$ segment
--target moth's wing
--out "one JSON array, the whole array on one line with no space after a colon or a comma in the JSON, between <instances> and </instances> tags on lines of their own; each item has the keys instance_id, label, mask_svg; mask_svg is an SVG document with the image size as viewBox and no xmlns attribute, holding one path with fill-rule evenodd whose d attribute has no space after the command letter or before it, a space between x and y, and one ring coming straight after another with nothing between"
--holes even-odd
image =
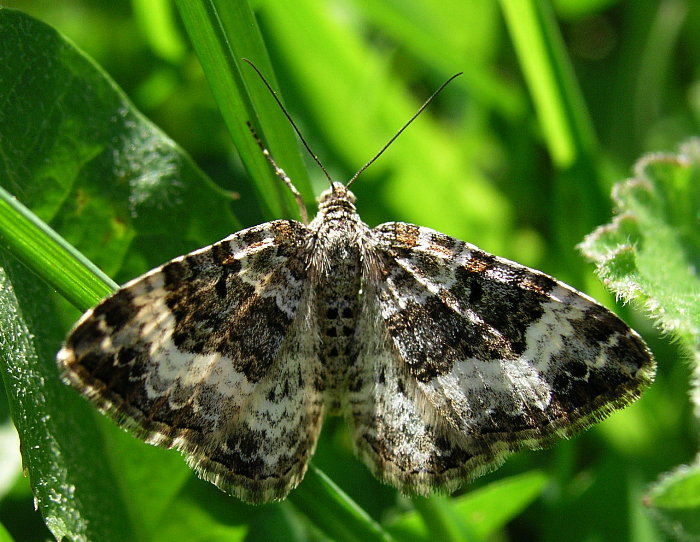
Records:
<instances>
[{"instance_id":1,"label":"moth's wing","mask_svg":"<svg viewBox=\"0 0 700 542\"><path fill-rule=\"evenodd\" d=\"M432 490L454 490L464 481L499 466L506 454L523 448L541 448L558 437L569 437L635 399L653 379L656 364L640 337L612 313L588 297L542 273L484 252L475 247L426 228L400 223L386 223L373 230L368 248L365 304L359 334L379 338L364 345L350 383L350 409L360 454L376 475L405 491L427 494Z\"/></svg>"},{"instance_id":2,"label":"moth's wing","mask_svg":"<svg viewBox=\"0 0 700 542\"><path fill-rule=\"evenodd\" d=\"M279 220L238 232L215 244L176 259L132 281L84 315L72 331L57 358L64 379L116 421L150 443L181 450L197 473L223 490L253 503L282 498L302 480L322 424L322 398L312 385L318 359L313 320L308 313L309 290L304 259L310 230L298 222Z\"/></svg>"}]
</instances>

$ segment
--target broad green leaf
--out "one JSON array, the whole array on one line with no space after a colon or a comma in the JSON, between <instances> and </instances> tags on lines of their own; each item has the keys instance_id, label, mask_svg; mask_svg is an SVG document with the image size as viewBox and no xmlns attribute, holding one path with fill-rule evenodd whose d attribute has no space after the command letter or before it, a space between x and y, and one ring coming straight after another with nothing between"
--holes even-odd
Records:
<instances>
[{"instance_id":1,"label":"broad green leaf","mask_svg":"<svg viewBox=\"0 0 700 542\"><path fill-rule=\"evenodd\" d=\"M104 460L105 454L93 417L81 400L58 381L54 359L55 335L59 327L54 320L45 317L52 312L47 299L46 287L39 283L18 263L8 259L4 251L0 256L0 365L13 419L21 438L24 467L29 474L36 502L49 528L56 538L67 537L76 541L133 539L132 525L124 503L115 489L120 483ZM106 495L111 495L109 510L104 507ZM40 330L36 325L37 320L43 322Z\"/></svg>"},{"instance_id":2,"label":"broad green leaf","mask_svg":"<svg viewBox=\"0 0 700 542\"><path fill-rule=\"evenodd\" d=\"M55 229L110 276L122 267L128 250L132 266L139 265L138 273L163 262L163 254L174 256L219 239L239 227L229 209L230 196L211 183L176 145L141 115L103 71L51 28L18 12L0 8L0 36L4 45L0 50L0 83L5 90L0 107L0 137L4 158L0 166L0 185Z\"/></svg>"},{"instance_id":3,"label":"broad green leaf","mask_svg":"<svg viewBox=\"0 0 700 542\"><path fill-rule=\"evenodd\" d=\"M0 168L0 184L57 229L111 274L123 267L128 249L131 276L182 252L218 239L237 226L227 206L230 198L204 177L178 147L141 116L105 74L54 30L16 11L0 9L0 80L6 91L0 104L0 142L3 158ZM64 305L57 311L46 293L31 286L36 277L6 265L15 293L7 302L2 329L6 347L3 373L14 420L23 443L24 459L40 509L53 533L77 539L114 540L144 538L190 474L179 455L158 450L127 436L103 419L97 425L94 410L58 380L54 359L67 325ZM75 256L62 248L33 215L7 198L3 203L3 235L9 246L54 242L56 256L48 270L41 250L25 250L24 263L77 290L82 280L70 274L81 267L64 263ZM84 310L99 300L96 289L90 294L77 294L71 298ZM17 211L28 228L6 218ZM4 293L12 293L9 283Z\"/></svg>"}]
</instances>

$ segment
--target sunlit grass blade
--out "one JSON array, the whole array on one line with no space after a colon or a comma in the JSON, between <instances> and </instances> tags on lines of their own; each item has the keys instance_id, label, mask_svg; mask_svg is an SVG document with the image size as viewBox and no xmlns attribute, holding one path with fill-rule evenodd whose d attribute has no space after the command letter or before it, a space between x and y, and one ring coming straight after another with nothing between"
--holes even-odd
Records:
<instances>
[{"instance_id":1,"label":"sunlit grass blade","mask_svg":"<svg viewBox=\"0 0 700 542\"><path fill-rule=\"evenodd\" d=\"M297 489L290 494L289 500L320 529L334 540L345 542L389 542L394 539L361 508L353 501L320 470L311 465L305 476L304 480Z\"/></svg>"},{"instance_id":2,"label":"sunlit grass blade","mask_svg":"<svg viewBox=\"0 0 700 542\"><path fill-rule=\"evenodd\" d=\"M436 496L428 499L419 497L413 499L414 506L423 521L426 529L435 539L447 542L480 542L484 540L467 521L463 521L457 511L455 505L458 501L442 496Z\"/></svg>"},{"instance_id":3,"label":"sunlit grass blade","mask_svg":"<svg viewBox=\"0 0 700 542\"><path fill-rule=\"evenodd\" d=\"M49 284L81 311L86 310L115 289L117 285L91 262L44 223L0 186L0 238L7 249L25 265Z\"/></svg>"},{"instance_id":4,"label":"sunlit grass blade","mask_svg":"<svg viewBox=\"0 0 700 542\"><path fill-rule=\"evenodd\" d=\"M501 0L505 20L540 120L544 137L553 160L562 170L570 167L582 157L589 157L593 155L597 145L594 130L584 101L556 24L551 7L548 3L535 0Z\"/></svg>"},{"instance_id":5,"label":"sunlit grass blade","mask_svg":"<svg viewBox=\"0 0 700 542\"><path fill-rule=\"evenodd\" d=\"M496 481L458 497L431 499L414 499L416 510L397 516L385 526L398 539L409 538L417 540L433 540L437 531L443 532L441 539L477 541L488 539L493 536L509 522L516 517L542 493L548 481L548 476L538 470L525 473Z\"/></svg>"},{"instance_id":6,"label":"sunlit grass blade","mask_svg":"<svg viewBox=\"0 0 700 542\"><path fill-rule=\"evenodd\" d=\"M2 524L0 524L0 542L14 542L14 540L10 533L8 532Z\"/></svg>"},{"instance_id":7,"label":"sunlit grass blade","mask_svg":"<svg viewBox=\"0 0 700 542\"><path fill-rule=\"evenodd\" d=\"M557 169L549 213L552 218L551 228L561 260L568 260L570 275L567 279L575 283L582 282L583 278L577 255L573 248L589 230L604 219L607 207L602 187L604 178L601 174L597 140L589 113L561 36L550 3L535 0L500 0L507 27L536 110L546 146Z\"/></svg>"},{"instance_id":8,"label":"sunlit grass blade","mask_svg":"<svg viewBox=\"0 0 700 542\"><path fill-rule=\"evenodd\" d=\"M273 155L303 192L309 196L307 179L296 141L290 126L251 68L243 62L243 58L250 58L276 87L274 75L251 8L246 1L230 2L211 0L178 0L177 5L230 134L252 180L266 207L264 215L269 219L297 213L291 195L273 175L270 167L247 128L246 121L250 120L260 133ZM284 201L286 206L279 205Z\"/></svg>"}]
</instances>

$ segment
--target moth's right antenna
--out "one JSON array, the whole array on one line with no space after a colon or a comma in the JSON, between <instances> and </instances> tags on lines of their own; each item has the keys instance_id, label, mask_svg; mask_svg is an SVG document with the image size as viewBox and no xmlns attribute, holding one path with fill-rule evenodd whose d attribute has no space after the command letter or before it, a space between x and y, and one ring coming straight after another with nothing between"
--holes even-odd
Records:
<instances>
[{"instance_id":1,"label":"moth's right antenna","mask_svg":"<svg viewBox=\"0 0 700 542\"><path fill-rule=\"evenodd\" d=\"M282 103L274 89L273 89L264 76L251 60L244 58L242 60L249 64L256 72L273 97L284 114L290 123L309 154L321 169L329 182L332 186L333 182L330 175L315 153L312 150L294 121Z\"/></svg>"},{"instance_id":2,"label":"moth's right antenna","mask_svg":"<svg viewBox=\"0 0 700 542\"><path fill-rule=\"evenodd\" d=\"M380 150L379 152L357 171L347 183L345 186L349 187L358 177L362 173L383 154L386 150L401 134L423 111L430 103L450 82L463 73L464 72L459 72L449 78L428 98L418 110L398 131Z\"/></svg>"}]
</instances>

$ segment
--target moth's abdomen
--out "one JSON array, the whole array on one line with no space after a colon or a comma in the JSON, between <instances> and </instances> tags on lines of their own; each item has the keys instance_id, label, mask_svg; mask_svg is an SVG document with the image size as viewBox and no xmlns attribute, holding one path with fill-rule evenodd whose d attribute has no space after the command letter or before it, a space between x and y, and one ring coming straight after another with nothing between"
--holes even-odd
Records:
<instances>
[{"instance_id":1,"label":"moth's abdomen","mask_svg":"<svg viewBox=\"0 0 700 542\"><path fill-rule=\"evenodd\" d=\"M341 298L324 303L321 308L323 315L321 319L322 341L321 360L324 365L330 367L337 359L351 360L355 353L352 348L356 326L358 305L357 299Z\"/></svg>"},{"instance_id":2,"label":"moth's abdomen","mask_svg":"<svg viewBox=\"0 0 700 542\"><path fill-rule=\"evenodd\" d=\"M340 408L339 392L346 388L343 384L348 367L355 363L357 356L357 347L355 335L360 306L361 264L359 250L347 245L338 247L327 246L324 255L324 261L317 275L318 285L315 298L320 334L319 357L326 374L325 388L328 393L330 411L336 411Z\"/></svg>"}]
</instances>

